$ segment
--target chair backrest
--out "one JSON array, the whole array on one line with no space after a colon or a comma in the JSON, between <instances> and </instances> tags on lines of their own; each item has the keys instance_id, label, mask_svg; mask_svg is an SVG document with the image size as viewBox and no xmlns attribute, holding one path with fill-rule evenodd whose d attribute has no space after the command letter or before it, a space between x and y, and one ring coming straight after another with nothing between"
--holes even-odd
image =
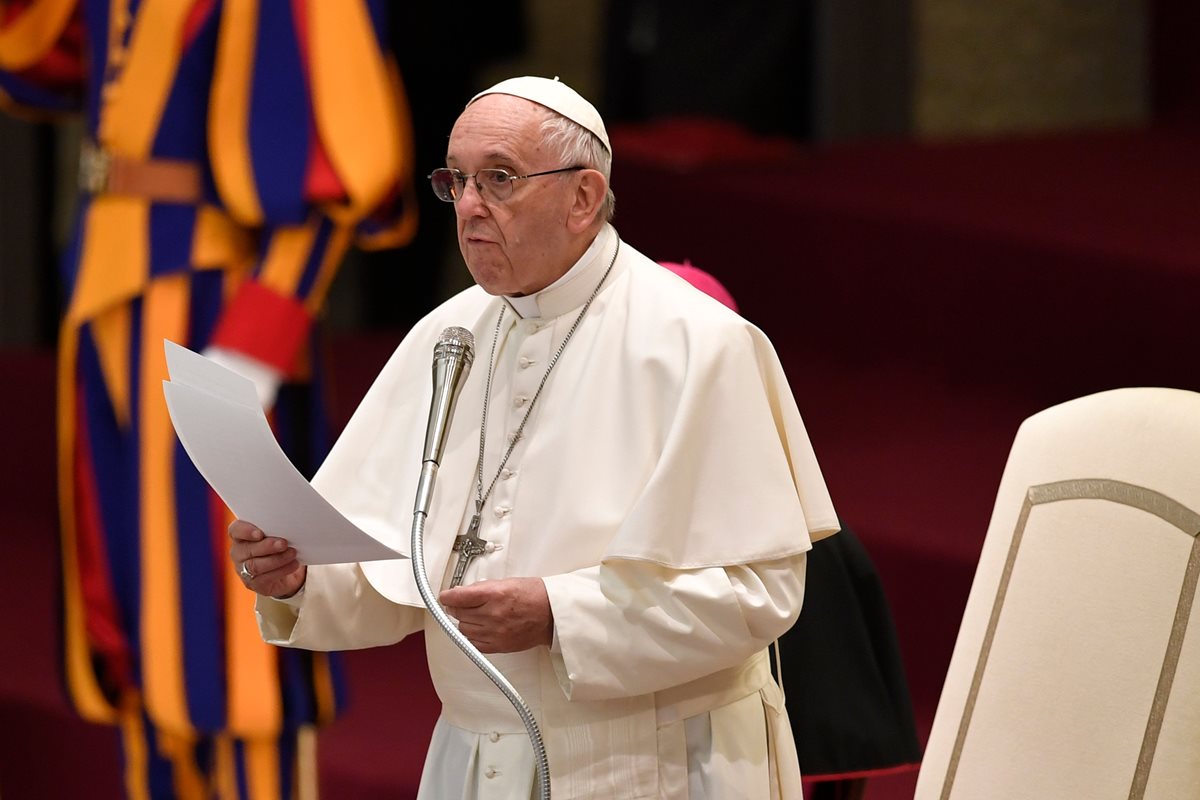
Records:
<instances>
[{"instance_id":1,"label":"chair backrest","mask_svg":"<svg viewBox=\"0 0 1200 800\"><path fill-rule=\"evenodd\" d=\"M1200 610L1192 614L1200 562L1200 394L1172 389L1118 389L1061 404L1027 419L1019 429L1005 470L919 776L916 800L1163 798L1200 798L1200 629Z\"/></svg>"}]
</instances>

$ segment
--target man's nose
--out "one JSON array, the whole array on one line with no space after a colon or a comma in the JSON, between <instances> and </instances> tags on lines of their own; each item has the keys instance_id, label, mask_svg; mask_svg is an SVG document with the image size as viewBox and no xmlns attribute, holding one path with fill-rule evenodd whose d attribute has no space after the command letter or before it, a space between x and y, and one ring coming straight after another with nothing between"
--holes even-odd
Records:
<instances>
[{"instance_id":1,"label":"man's nose","mask_svg":"<svg viewBox=\"0 0 1200 800\"><path fill-rule=\"evenodd\" d=\"M455 203L455 211L461 217L466 217L486 214L488 209L479 187L476 176L469 176L464 183L461 195Z\"/></svg>"}]
</instances>

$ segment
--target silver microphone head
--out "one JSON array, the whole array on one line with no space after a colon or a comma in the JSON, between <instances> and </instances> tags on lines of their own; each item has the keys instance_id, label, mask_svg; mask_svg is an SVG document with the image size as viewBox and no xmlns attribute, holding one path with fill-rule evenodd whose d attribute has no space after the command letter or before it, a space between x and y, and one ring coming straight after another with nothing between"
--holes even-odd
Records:
<instances>
[{"instance_id":1,"label":"silver microphone head","mask_svg":"<svg viewBox=\"0 0 1200 800\"><path fill-rule=\"evenodd\" d=\"M433 394L422 462L440 463L452 415L458 396L473 362L473 334L463 327L449 327L443 331L435 345L432 368Z\"/></svg>"},{"instance_id":2,"label":"silver microphone head","mask_svg":"<svg viewBox=\"0 0 1200 800\"><path fill-rule=\"evenodd\" d=\"M435 346L434 355L435 359L461 357L465 360L465 365L468 369L473 362L473 353L474 341L473 334L467 329L456 326L451 326L442 331Z\"/></svg>"}]
</instances>

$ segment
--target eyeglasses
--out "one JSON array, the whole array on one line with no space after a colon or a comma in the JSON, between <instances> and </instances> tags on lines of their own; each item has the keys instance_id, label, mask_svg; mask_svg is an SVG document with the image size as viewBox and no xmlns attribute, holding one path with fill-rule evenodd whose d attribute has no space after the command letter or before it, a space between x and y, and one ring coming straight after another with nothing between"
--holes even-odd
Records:
<instances>
[{"instance_id":1,"label":"eyeglasses","mask_svg":"<svg viewBox=\"0 0 1200 800\"><path fill-rule=\"evenodd\" d=\"M512 196L515 181L536 177L586 169L582 166L574 166L523 175L514 175L504 169L498 168L483 169L470 176L456 169L446 168L435 169L428 177L437 198L445 202L455 203L464 195L468 179L474 178L477 189L484 200L492 202L504 202Z\"/></svg>"}]
</instances>

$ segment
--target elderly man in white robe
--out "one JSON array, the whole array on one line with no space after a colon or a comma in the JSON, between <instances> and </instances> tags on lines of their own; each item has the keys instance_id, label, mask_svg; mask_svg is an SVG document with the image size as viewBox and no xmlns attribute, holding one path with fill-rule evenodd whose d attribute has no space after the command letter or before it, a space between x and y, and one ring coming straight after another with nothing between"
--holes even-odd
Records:
<instances>
[{"instance_id":1,"label":"elderly man in white robe","mask_svg":"<svg viewBox=\"0 0 1200 800\"><path fill-rule=\"evenodd\" d=\"M461 252L477 285L448 300L412 329L374 383L313 483L336 507L377 538L406 553L428 414L431 352L444 327L466 327L477 341L477 362L462 386L424 536L426 569L446 610L524 698L543 732L554 798L801 799L800 776L781 691L771 676L767 647L798 618L804 593L806 554L814 540L837 531L837 518L777 355L760 330L622 242L612 224L611 144L596 108L560 81L526 77L502 82L471 99L452 129L444 167L430 175L436 195L454 206ZM258 623L267 642L319 650L382 646L424 629L429 668L442 705L424 768L419 797L527 799L536 792L536 761L524 727L512 705L431 620L407 560L305 567L285 541L240 520L230 527L232 560L257 600ZM485 540L480 556L463 561L451 545L467 533Z\"/></svg>"}]
</instances>

